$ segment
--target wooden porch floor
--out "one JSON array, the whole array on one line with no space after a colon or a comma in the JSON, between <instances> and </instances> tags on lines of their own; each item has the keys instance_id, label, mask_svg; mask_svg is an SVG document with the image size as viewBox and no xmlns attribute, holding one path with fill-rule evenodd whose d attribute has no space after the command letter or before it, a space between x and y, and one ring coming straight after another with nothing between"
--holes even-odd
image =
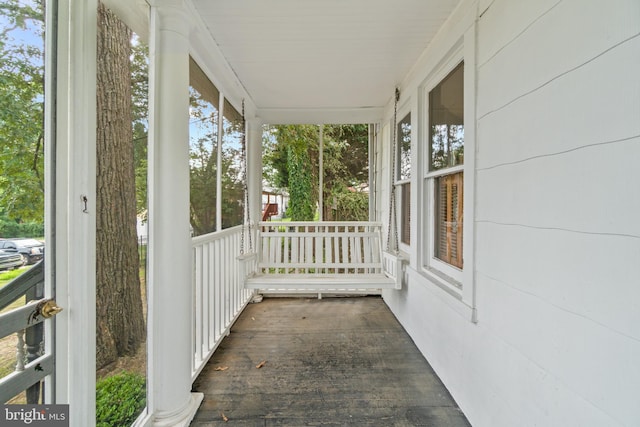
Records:
<instances>
[{"instance_id":1,"label":"wooden porch floor","mask_svg":"<svg viewBox=\"0 0 640 427\"><path fill-rule=\"evenodd\" d=\"M388 426L469 426L468 421L430 366L381 299L377 297L307 299L299 298L273 298L247 307L194 384L194 390L205 393L204 400L191 426L307 426L311 425ZM266 360L261 369L255 367Z\"/></svg>"}]
</instances>

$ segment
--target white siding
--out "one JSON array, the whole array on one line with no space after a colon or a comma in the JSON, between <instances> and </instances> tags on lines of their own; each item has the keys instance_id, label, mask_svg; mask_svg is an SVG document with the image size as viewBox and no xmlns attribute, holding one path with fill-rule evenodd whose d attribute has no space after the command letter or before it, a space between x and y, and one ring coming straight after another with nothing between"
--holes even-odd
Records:
<instances>
[{"instance_id":1,"label":"white siding","mask_svg":"<svg viewBox=\"0 0 640 427\"><path fill-rule=\"evenodd\" d=\"M409 281L402 291L385 291L384 298L436 370L474 426L640 426L640 254L640 60L640 3L636 0L545 0L537 2L494 1L464 2L449 22L457 22L472 9L478 7L476 61L476 103L475 214L475 237L464 245L474 245L474 265L465 264L465 270L473 268L478 324L473 324L463 303L428 280L417 264L409 267ZM450 45L470 27L445 25L429 51L447 51L436 44ZM427 65L413 72L407 87L418 87L435 71ZM424 64L436 64L447 58L433 58Z\"/></svg>"}]
</instances>

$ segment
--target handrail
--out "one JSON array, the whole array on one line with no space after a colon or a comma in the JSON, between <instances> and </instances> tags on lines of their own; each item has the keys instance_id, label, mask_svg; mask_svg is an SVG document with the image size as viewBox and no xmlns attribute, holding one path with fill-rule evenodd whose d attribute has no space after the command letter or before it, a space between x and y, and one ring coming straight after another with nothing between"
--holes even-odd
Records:
<instances>
[{"instance_id":1,"label":"handrail","mask_svg":"<svg viewBox=\"0 0 640 427\"><path fill-rule=\"evenodd\" d=\"M193 237L192 238L192 245L196 246L218 240L224 237L231 236L236 234L240 232L242 226L238 225L233 227L227 228L220 231L217 231Z\"/></svg>"},{"instance_id":2,"label":"handrail","mask_svg":"<svg viewBox=\"0 0 640 427\"><path fill-rule=\"evenodd\" d=\"M336 227L334 226L343 227L365 226L374 227L381 227L383 223L376 221L294 221L284 222L262 221L257 224L261 226L271 227L276 226L281 226L285 227L292 226L302 227L307 226Z\"/></svg>"},{"instance_id":3,"label":"handrail","mask_svg":"<svg viewBox=\"0 0 640 427\"><path fill-rule=\"evenodd\" d=\"M0 290L0 311L11 304L16 300L26 294L30 290L40 283L44 282L44 259L37 263L27 271L14 279L1 289Z\"/></svg>"}]
</instances>

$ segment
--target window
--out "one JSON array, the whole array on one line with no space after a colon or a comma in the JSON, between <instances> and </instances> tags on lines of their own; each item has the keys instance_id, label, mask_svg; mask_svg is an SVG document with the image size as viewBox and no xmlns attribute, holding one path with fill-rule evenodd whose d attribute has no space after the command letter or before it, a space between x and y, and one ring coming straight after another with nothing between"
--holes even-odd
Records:
<instances>
[{"instance_id":1,"label":"window","mask_svg":"<svg viewBox=\"0 0 640 427\"><path fill-rule=\"evenodd\" d=\"M241 113L225 98L223 112L222 152L221 171L221 175L217 178L221 180L221 195L222 225L223 229L242 224L243 219L243 205L244 189L241 177L242 159L241 155L242 149L242 138L244 131L243 126L244 122Z\"/></svg>"},{"instance_id":2,"label":"window","mask_svg":"<svg viewBox=\"0 0 640 427\"><path fill-rule=\"evenodd\" d=\"M194 236L201 235L216 231L217 198L218 131L220 95L218 91L195 61L191 57L189 61L190 81L190 120L189 125L190 147L190 219Z\"/></svg>"},{"instance_id":3,"label":"window","mask_svg":"<svg viewBox=\"0 0 640 427\"><path fill-rule=\"evenodd\" d=\"M429 160L429 169L427 175L427 188L433 189L429 209L433 226L431 256L436 262L429 265L438 267L438 261L444 263L445 270L451 267L461 270L463 266L463 226L464 188L463 184L464 172L464 98L463 63L460 63L441 81L429 92L428 105L429 138L428 142Z\"/></svg>"},{"instance_id":4,"label":"window","mask_svg":"<svg viewBox=\"0 0 640 427\"><path fill-rule=\"evenodd\" d=\"M400 194L400 241L406 245L410 245L410 226L411 222L410 211L411 183L410 184L411 172L411 115L409 112L397 125L398 159L398 172L397 177Z\"/></svg>"},{"instance_id":5,"label":"window","mask_svg":"<svg viewBox=\"0 0 640 427\"><path fill-rule=\"evenodd\" d=\"M189 125L190 141L190 217L193 235L200 235L239 225L243 218L243 185L241 181L241 143L244 130L242 116L227 99L223 97L196 62L191 57L189 61L190 81L190 121ZM222 97L222 118L220 104Z\"/></svg>"}]
</instances>

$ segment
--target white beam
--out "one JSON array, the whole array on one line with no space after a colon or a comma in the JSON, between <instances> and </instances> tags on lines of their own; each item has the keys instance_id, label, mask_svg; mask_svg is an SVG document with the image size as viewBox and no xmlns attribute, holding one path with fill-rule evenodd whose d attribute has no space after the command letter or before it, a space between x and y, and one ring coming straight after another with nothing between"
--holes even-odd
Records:
<instances>
[{"instance_id":1,"label":"white beam","mask_svg":"<svg viewBox=\"0 0 640 427\"><path fill-rule=\"evenodd\" d=\"M324 209L323 191L324 189L324 142L323 144L324 125L320 123L319 128L319 139L318 143L319 157L319 204L319 221L323 221L324 217L323 209Z\"/></svg>"},{"instance_id":2,"label":"white beam","mask_svg":"<svg viewBox=\"0 0 640 427\"><path fill-rule=\"evenodd\" d=\"M219 92L218 112L217 129L217 139L216 150L217 152L216 159L216 226L215 231L222 231L222 181L221 177L222 169L222 164L223 148L222 150L224 131L224 109L225 105L223 92Z\"/></svg>"},{"instance_id":3,"label":"white beam","mask_svg":"<svg viewBox=\"0 0 640 427\"><path fill-rule=\"evenodd\" d=\"M381 121L384 113L384 108L380 107L363 107L361 108L337 108L339 109L306 108L276 109L274 108L258 109L257 114L264 123L275 125L276 124L350 124L377 123Z\"/></svg>"},{"instance_id":4,"label":"white beam","mask_svg":"<svg viewBox=\"0 0 640 427\"><path fill-rule=\"evenodd\" d=\"M191 243L189 224L189 72L188 68L189 50L188 36L189 28L182 1L154 1L151 7L150 50L150 82L149 182L148 186L149 200L149 361L148 376L151 418L153 426L187 426L202 400L202 394L191 394L191 360L193 356L192 334Z\"/></svg>"},{"instance_id":5,"label":"white beam","mask_svg":"<svg viewBox=\"0 0 640 427\"><path fill-rule=\"evenodd\" d=\"M251 216L251 222L256 223L261 220L262 180L262 172L263 168L262 161L262 123L258 120L254 118L247 121L247 172L248 188L249 204Z\"/></svg>"}]
</instances>

